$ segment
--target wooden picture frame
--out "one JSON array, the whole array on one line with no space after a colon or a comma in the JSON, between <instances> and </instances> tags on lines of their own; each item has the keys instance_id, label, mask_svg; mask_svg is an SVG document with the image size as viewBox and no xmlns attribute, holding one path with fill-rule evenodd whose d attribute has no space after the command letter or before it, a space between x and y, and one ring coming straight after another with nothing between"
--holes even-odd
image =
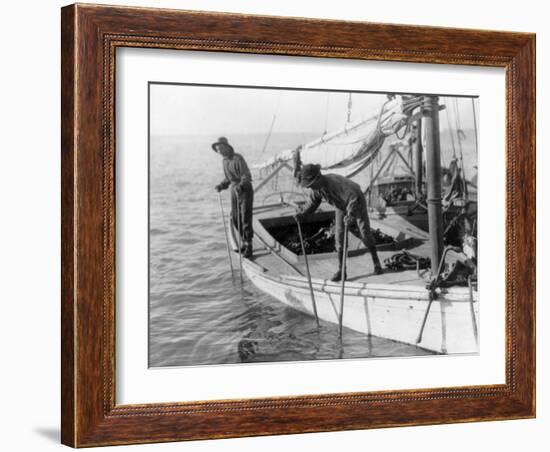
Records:
<instances>
[{"instance_id":1,"label":"wooden picture frame","mask_svg":"<svg viewBox=\"0 0 550 452\"><path fill-rule=\"evenodd\" d=\"M76 447L188 440L492 420L528 418L535 417L535 38L533 34L214 13L85 5L76 4L62 8L62 368L62 443ZM140 405L116 405L115 400L115 122L115 51L119 46L211 51L501 67L506 69L506 383L501 385L336 394L202 402L180 402Z\"/></svg>"}]
</instances>

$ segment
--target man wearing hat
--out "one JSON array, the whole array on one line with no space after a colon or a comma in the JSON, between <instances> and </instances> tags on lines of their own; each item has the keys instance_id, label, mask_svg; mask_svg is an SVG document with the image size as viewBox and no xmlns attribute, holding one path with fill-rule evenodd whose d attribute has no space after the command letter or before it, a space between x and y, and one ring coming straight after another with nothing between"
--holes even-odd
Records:
<instances>
[{"instance_id":1,"label":"man wearing hat","mask_svg":"<svg viewBox=\"0 0 550 452\"><path fill-rule=\"evenodd\" d=\"M253 190L251 182L251 174L244 158L239 154L234 152L233 148L225 137L220 137L212 146L213 150L221 155L223 159L224 180L214 188L219 192L226 189L231 185L232 220L236 228L240 228L241 236L244 246L242 250L244 257L248 258L252 257L252 250L253 228L252 224ZM240 223L238 215L240 212Z\"/></svg>"},{"instance_id":2,"label":"man wearing hat","mask_svg":"<svg viewBox=\"0 0 550 452\"><path fill-rule=\"evenodd\" d=\"M343 241L344 235L344 221L349 227L354 221L358 228L361 239L372 255L375 274L381 274L383 271L378 257L374 238L371 231L365 198L359 185L352 180L336 174L321 174L320 165L308 164L303 166L299 177L299 181L303 187L311 188L312 192L308 204L298 213L298 219L315 212L323 200L335 207L336 241L336 247L339 265L338 270L330 280L339 282L343 276L345 280L348 275L342 275Z\"/></svg>"}]
</instances>

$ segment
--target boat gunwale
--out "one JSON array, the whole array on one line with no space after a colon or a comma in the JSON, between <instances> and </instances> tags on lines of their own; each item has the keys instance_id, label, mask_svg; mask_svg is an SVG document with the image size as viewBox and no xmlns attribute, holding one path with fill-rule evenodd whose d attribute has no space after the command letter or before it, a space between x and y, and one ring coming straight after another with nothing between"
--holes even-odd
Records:
<instances>
[{"instance_id":1,"label":"boat gunwale","mask_svg":"<svg viewBox=\"0 0 550 452\"><path fill-rule=\"evenodd\" d=\"M429 300L429 290L425 288L417 286L396 286L395 284L363 283L351 282L346 284L344 294L348 296L381 298L392 298L402 300L412 300L425 301ZM249 259L243 258L243 263L245 270L250 271L257 277L279 284L296 289L307 291L309 290L307 278L288 275L272 276L261 267ZM438 293L439 297L433 300L437 302L454 303L470 303L468 288L452 288L453 290L446 289ZM328 295L340 294L341 286L329 280L314 278L312 284L315 292L324 293ZM479 302L477 291L474 291L474 304Z\"/></svg>"}]
</instances>

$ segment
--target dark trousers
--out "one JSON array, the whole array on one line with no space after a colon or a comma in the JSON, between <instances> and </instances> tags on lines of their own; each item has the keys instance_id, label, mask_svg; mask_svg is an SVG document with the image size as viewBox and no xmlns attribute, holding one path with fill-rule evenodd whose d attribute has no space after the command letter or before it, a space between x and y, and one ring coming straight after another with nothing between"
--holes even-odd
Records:
<instances>
[{"instance_id":1,"label":"dark trousers","mask_svg":"<svg viewBox=\"0 0 550 452\"><path fill-rule=\"evenodd\" d=\"M370 228L370 223L365 199L361 197L359 204L353 213L353 219L356 223L359 233L361 239L367 248L371 253L375 265L379 262L376 247L376 243ZM339 209L335 209L335 245L338 255L340 266L343 252L344 230L344 220L345 212Z\"/></svg>"},{"instance_id":2,"label":"dark trousers","mask_svg":"<svg viewBox=\"0 0 550 452\"><path fill-rule=\"evenodd\" d=\"M253 238L253 227L252 223L253 217L252 211L254 194L252 184L246 182L242 187L239 195L234 186L231 186L231 195L232 217L233 222L238 231L239 229L239 219L238 214L240 211L240 226L241 236L244 242L251 242Z\"/></svg>"}]
</instances>

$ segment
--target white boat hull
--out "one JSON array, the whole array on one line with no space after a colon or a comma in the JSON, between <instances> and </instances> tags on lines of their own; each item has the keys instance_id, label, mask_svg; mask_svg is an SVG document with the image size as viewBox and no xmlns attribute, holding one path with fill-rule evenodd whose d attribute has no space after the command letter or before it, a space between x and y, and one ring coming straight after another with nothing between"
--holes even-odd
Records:
<instances>
[{"instance_id":1,"label":"white boat hull","mask_svg":"<svg viewBox=\"0 0 550 452\"><path fill-rule=\"evenodd\" d=\"M479 350L477 333L479 322L479 306L477 291L473 291L471 301L469 289L464 287L455 287L437 290L437 295L430 305L428 289L418 285L388 284L346 281L344 294L343 327L365 334L413 345L433 352L445 354L476 354ZM288 306L310 315L315 315L307 278L303 276L283 275L272 275L252 260L243 258L242 262L244 271L249 280L260 290L270 295ZM311 278L317 311L319 319L339 326L339 319L341 284L322 279ZM229 236L233 250L237 250L235 229L231 227Z\"/></svg>"},{"instance_id":2,"label":"white boat hull","mask_svg":"<svg viewBox=\"0 0 550 452\"><path fill-rule=\"evenodd\" d=\"M429 295L428 290L414 286L403 286L347 282L344 301L343 326L362 333L418 346L437 353L458 354L471 354L479 352L476 335L479 314L476 293L472 304L467 288L454 288L438 295L437 299L431 303L423 330L422 325L429 303ZM272 277L266 274L263 269L249 260L243 259L243 268L250 281L260 290L269 294L283 303L302 312L313 315L313 306L307 278L290 276ZM329 281L312 279L317 310L320 319L335 324L339 324L340 294L340 285ZM421 341L417 341L422 330Z\"/></svg>"}]
</instances>

